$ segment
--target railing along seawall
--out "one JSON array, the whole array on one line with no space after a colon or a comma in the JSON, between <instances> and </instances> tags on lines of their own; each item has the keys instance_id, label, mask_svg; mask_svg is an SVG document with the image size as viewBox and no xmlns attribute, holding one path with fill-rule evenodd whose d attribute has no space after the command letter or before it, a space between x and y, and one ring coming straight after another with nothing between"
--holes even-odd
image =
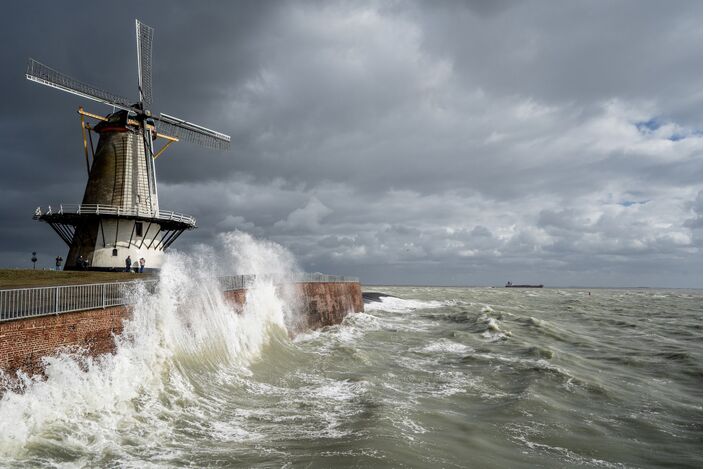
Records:
<instances>
[{"instance_id":1,"label":"railing along seawall","mask_svg":"<svg viewBox=\"0 0 704 469\"><path fill-rule=\"evenodd\" d=\"M24 318L58 314L132 304L135 300L135 293L142 287L148 292L153 292L158 284L157 279L140 281L120 282L73 285L38 287L0 290L0 322ZM284 275L269 275L259 276L279 284L288 283L322 283L359 282L359 278L353 277L327 275L315 273L296 273ZM217 278L223 291L244 289L253 286L257 277L253 275L238 275Z\"/></svg>"}]
</instances>

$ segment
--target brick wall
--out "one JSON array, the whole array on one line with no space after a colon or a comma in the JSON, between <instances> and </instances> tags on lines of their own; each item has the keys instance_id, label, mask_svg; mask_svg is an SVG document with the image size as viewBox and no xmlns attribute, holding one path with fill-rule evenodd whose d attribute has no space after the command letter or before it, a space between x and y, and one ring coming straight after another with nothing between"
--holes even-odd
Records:
<instances>
[{"instance_id":1,"label":"brick wall","mask_svg":"<svg viewBox=\"0 0 704 469\"><path fill-rule=\"evenodd\" d=\"M122 331L122 321L130 316L130 306L118 306L108 308L23 319L0 323L0 368L13 376L18 369L30 374L41 373L41 358L55 353L59 348L67 346L77 346L86 349L90 354L95 355L114 351L113 335L119 335ZM288 300L294 302L294 307L302 312L305 323L301 324L300 328L317 328L340 323L349 312L363 312L362 290L358 283L301 283L292 285L292 297ZM231 301L237 312L246 300L246 290L226 291L225 298Z\"/></svg>"},{"instance_id":2,"label":"brick wall","mask_svg":"<svg viewBox=\"0 0 704 469\"><path fill-rule=\"evenodd\" d=\"M349 312L364 312L361 288L359 283L313 282L294 284L291 292L280 292L288 301L292 301L295 309L303 313L304 323L299 325L299 329L311 328L315 329L340 323ZM225 291L225 298L238 308L242 306L246 300L246 290Z\"/></svg>"},{"instance_id":3,"label":"brick wall","mask_svg":"<svg viewBox=\"0 0 704 469\"><path fill-rule=\"evenodd\" d=\"M302 311L307 312L308 326L313 329L340 323L349 312L363 312L364 310L361 288L359 283L304 283L296 286L301 289L302 301L304 302Z\"/></svg>"},{"instance_id":4,"label":"brick wall","mask_svg":"<svg viewBox=\"0 0 704 469\"><path fill-rule=\"evenodd\" d=\"M122 321L130 316L130 309L126 306L117 306L109 308L22 319L0 323L0 369L12 374L19 369L31 375L41 371L41 358L54 353L58 349L65 346L86 348L93 355L114 351L113 334L119 335L122 331Z\"/></svg>"}]
</instances>

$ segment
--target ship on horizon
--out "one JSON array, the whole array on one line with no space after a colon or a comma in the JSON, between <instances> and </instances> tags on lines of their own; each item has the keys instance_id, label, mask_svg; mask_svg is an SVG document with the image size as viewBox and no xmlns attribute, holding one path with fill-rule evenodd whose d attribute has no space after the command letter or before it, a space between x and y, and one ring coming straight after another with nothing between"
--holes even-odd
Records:
<instances>
[{"instance_id":1,"label":"ship on horizon","mask_svg":"<svg viewBox=\"0 0 704 469\"><path fill-rule=\"evenodd\" d=\"M505 286L505 288L542 288L545 286L542 284L538 284L534 285L528 284L515 284L515 285L510 281L508 281Z\"/></svg>"}]
</instances>

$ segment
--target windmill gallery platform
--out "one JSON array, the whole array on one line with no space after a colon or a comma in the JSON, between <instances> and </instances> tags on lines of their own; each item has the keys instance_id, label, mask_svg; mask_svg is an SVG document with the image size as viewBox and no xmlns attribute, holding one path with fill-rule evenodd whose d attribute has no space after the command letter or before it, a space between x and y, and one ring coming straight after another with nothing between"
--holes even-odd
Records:
<instances>
[{"instance_id":1,"label":"windmill gallery platform","mask_svg":"<svg viewBox=\"0 0 704 469\"><path fill-rule=\"evenodd\" d=\"M148 277L143 281L115 282L116 273L56 272L63 281L63 285L37 286L26 288L0 288L0 370L8 377L13 378L18 371L31 375L43 373L43 358L64 350L78 348L92 356L115 352L115 338L121 334L124 322L131 318L134 306L134 290L140 287L153 291L158 287L158 280ZM286 297L299 320L292 332L339 324L348 313L364 311L360 284L357 278L301 273L275 280L278 290L286 289ZM255 277L242 275L218 278L224 299L231 305L233 314L240 314L246 305L248 289L255 283ZM51 275L26 276L25 286L50 282ZM92 274L93 279L104 277L103 283L85 283L85 274ZM22 285L22 276L15 272L13 286ZM79 283L71 285L71 277L77 277ZM8 272L0 270L0 281ZM123 274L134 278L137 274Z\"/></svg>"}]
</instances>

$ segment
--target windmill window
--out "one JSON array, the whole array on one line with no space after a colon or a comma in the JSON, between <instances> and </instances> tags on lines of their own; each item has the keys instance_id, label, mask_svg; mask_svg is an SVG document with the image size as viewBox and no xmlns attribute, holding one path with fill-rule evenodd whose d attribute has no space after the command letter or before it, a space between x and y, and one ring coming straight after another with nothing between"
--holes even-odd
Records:
<instances>
[{"instance_id":1,"label":"windmill window","mask_svg":"<svg viewBox=\"0 0 704 469\"><path fill-rule=\"evenodd\" d=\"M135 224L135 228L136 236L138 237L142 237L143 235L143 224L140 222L136 222Z\"/></svg>"}]
</instances>

